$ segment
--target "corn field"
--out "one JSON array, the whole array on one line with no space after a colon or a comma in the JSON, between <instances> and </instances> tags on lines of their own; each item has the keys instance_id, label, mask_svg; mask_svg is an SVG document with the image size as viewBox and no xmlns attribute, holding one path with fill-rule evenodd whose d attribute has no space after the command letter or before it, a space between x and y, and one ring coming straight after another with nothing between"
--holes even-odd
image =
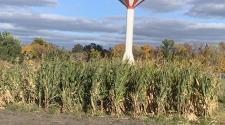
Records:
<instances>
[{"instance_id":1,"label":"corn field","mask_svg":"<svg viewBox=\"0 0 225 125\"><path fill-rule=\"evenodd\" d=\"M194 65L183 65L171 62L158 65L151 62L144 62L133 65L126 64L122 62L114 60L114 61L103 60L95 62L84 62L53 60L49 60L36 65L18 64L8 67L0 64L0 107L6 106L9 104L15 104L19 103L26 104L34 104L44 109L52 107L58 107L63 112L82 112L89 113L93 115L97 114L117 116L132 115L132 116L161 115L167 115L180 114L178 115L194 114L199 117L211 115L217 107L217 97L218 81L212 73L204 71Z\"/></svg>"}]
</instances>

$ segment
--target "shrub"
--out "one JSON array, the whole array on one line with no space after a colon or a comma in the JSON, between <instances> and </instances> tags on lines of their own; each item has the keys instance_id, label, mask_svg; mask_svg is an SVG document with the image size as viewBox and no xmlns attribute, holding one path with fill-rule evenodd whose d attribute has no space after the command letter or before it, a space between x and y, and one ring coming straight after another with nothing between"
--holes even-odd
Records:
<instances>
[{"instance_id":1,"label":"shrub","mask_svg":"<svg viewBox=\"0 0 225 125\"><path fill-rule=\"evenodd\" d=\"M14 36L12 34L5 32L2 33L1 31L0 36L0 59L9 61L13 61L18 57L20 56L21 50L20 41L14 38Z\"/></svg>"}]
</instances>

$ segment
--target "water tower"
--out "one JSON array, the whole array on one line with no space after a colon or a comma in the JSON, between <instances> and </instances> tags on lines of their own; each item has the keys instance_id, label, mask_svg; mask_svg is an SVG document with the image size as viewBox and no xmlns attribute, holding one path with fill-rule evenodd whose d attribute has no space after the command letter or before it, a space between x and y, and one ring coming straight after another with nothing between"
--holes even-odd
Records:
<instances>
[{"instance_id":1,"label":"water tower","mask_svg":"<svg viewBox=\"0 0 225 125\"><path fill-rule=\"evenodd\" d=\"M127 7L127 23L126 38L126 42L125 53L123 57L123 60L126 60L130 62L131 63L135 62L134 61L133 52L132 53L133 43L133 35L134 19L134 11L135 7L136 7L144 1L145 0L121 0L119 1Z\"/></svg>"}]
</instances>

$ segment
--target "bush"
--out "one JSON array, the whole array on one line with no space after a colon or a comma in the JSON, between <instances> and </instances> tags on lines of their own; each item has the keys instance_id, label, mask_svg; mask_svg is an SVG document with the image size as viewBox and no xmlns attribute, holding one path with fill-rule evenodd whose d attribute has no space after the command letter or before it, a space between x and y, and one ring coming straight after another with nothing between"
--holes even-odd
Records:
<instances>
[{"instance_id":1,"label":"bush","mask_svg":"<svg viewBox=\"0 0 225 125\"><path fill-rule=\"evenodd\" d=\"M20 41L14 38L12 34L5 32L1 33L0 34L0 59L9 61L13 61L18 57L19 57L21 52L21 48Z\"/></svg>"},{"instance_id":2,"label":"bush","mask_svg":"<svg viewBox=\"0 0 225 125\"><path fill-rule=\"evenodd\" d=\"M44 58L51 53L58 50L58 48L54 45L50 43L49 43L43 39L41 38L35 38L32 43L27 45L23 46L22 51L23 56L25 60L40 60Z\"/></svg>"}]
</instances>

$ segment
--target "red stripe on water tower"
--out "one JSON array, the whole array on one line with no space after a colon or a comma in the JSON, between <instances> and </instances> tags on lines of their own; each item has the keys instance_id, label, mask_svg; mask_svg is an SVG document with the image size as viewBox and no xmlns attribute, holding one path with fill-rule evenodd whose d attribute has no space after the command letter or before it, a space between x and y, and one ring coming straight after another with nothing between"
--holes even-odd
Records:
<instances>
[{"instance_id":1,"label":"red stripe on water tower","mask_svg":"<svg viewBox=\"0 0 225 125\"><path fill-rule=\"evenodd\" d=\"M135 7L139 5L140 4L146 0L141 0Z\"/></svg>"},{"instance_id":2,"label":"red stripe on water tower","mask_svg":"<svg viewBox=\"0 0 225 125\"><path fill-rule=\"evenodd\" d=\"M125 6L127 6L125 2L123 1L125 0L118 0Z\"/></svg>"},{"instance_id":3,"label":"red stripe on water tower","mask_svg":"<svg viewBox=\"0 0 225 125\"><path fill-rule=\"evenodd\" d=\"M126 7L129 6L129 5L126 0L122 0L124 4Z\"/></svg>"},{"instance_id":4,"label":"red stripe on water tower","mask_svg":"<svg viewBox=\"0 0 225 125\"><path fill-rule=\"evenodd\" d=\"M139 0L134 0L132 7L135 8L135 7Z\"/></svg>"},{"instance_id":5,"label":"red stripe on water tower","mask_svg":"<svg viewBox=\"0 0 225 125\"><path fill-rule=\"evenodd\" d=\"M132 8L129 3L129 0L125 0L125 4L126 3L128 9L132 9Z\"/></svg>"}]
</instances>

